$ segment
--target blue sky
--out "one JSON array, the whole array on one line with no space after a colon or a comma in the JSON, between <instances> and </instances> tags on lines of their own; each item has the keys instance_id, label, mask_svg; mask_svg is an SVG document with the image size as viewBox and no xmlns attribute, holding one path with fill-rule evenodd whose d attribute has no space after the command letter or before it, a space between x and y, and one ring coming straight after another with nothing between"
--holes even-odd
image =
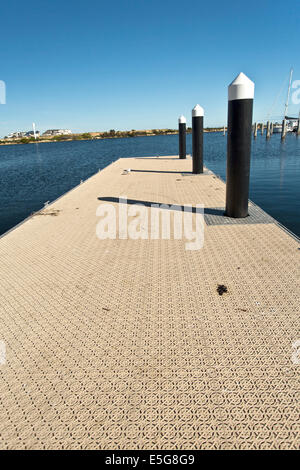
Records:
<instances>
[{"instance_id":1,"label":"blue sky","mask_svg":"<svg viewBox=\"0 0 300 470\"><path fill-rule=\"evenodd\" d=\"M241 70L256 83L254 120L265 120L282 86L282 92L271 114L275 117L282 115L290 66L294 67L294 79L300 79L299 40L299 9L296 4L285 4L278 0L259 2L232 1L168 0L87 1L12 1L1 4L0 53L0 80L5 81L7 89L6 105L0 105L0 137L14 130L28 130L34 120L41 131L50 128L71 128L74 132L116 129L133 129L176 127L178 115L185 114L189 125L192 106L198 103L205 108L205 126L223 125L227 118L227 86ZM298 114L300 104L291 106L290 113Z\"/></svg>"}]
</instances>

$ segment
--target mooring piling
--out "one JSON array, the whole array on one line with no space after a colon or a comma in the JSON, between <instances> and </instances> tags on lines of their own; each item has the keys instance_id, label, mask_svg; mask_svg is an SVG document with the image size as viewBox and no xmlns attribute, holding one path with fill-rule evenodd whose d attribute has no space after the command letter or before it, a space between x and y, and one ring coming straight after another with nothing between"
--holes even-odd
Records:
<instances>
[{"instance_id":1,"label":"mooring piling","mask_svg":"<svg viewBox=\"0 0 300 470\"><path fill-rule=\"evenodd\" d=\"M253 133L255 139L257 136L257 122L255 122L254 126L254 130Z\"/></svg>"},{"instance_id":2,"label":"mooring piling","mask_svg":"<svg viewBox=\"0 0 300 470\"><path fill-rule=\"evenodd\" d=\"M198 104L192 109L192 146L193 168L193 173L198 174L203 173L203 131L204 111L202 107Z\"/></svg>"},{"instance_id":3,"label":"mooring piling","mask_svg":"<svg viewBox=\"0 0 300 470\"><path fill-rule=\"evenodd\" d=\"M186 118L182 115L181 115L178 120L179 130L179 158L181 159L185 159L186 157Z\"/></svg>"},{"instance_id":4,"label":"mooring piling","mask_svg":"<svg viewBox=\"0 0 300 470\"><path fill-rule=\"evenodd\" d=\"M286 119L284 118L282 122L282 129L281 136L281 140L284 140L286 136Z\"/></svg>"},{"instance_id":5,"label":"mooring piling","mask_svg":"<svg viewBox=\"0 0 300 470\"><path fill-rule=\"evenodd\" d=\"M226 215L230 217L239 218L245 218L248 214L249 179L250 173L250 165L251 143L253 106L254 92L254 84L245 74L240 73L232 83L228 86L228 117L227 158L226 200Z\"/></svg>"},{"instance_id":6,"label":"mooring piling","mask_svg":"<svg viewBox=\"0 0 300 470\"><path fill-rule=\"evenodd\" d=\"M273 135L273 122L271 122L270 125L270 134Z\"/></svg>"},{"instance_id":7,"label":"mooring piling","mask_svg":"<svg viewBox=\"0 0 300 470\"><path fill-rule=\"evenodd\" d=\"M265 134L264 133L264 125L265 124L261 123L261 135Z\"/></svg>"},{"instance_id":8,"label":"mooring piling","mask_svg":"<svg viewBox=\"0 0 300 470\"><path fill-rule=\"evenodd\" d=\"M300 113L299 111L298 121L297 136L299 136L300 134Z\"/></svg>"},{"instance_id":9,"label":"mooring piling","mask_svg":"<svg viewBox=\"0 0 300 470\"><path fill-rule=\"evenodd\" d=\"M266 139L269 139L271 135L270 126L270 121L267 121L266 137Z\"/></svg>"},{"instance_id":10,"label":"mooring piling","mask_svg":"<svg viewBox=\"0 0 300 470\"><path fill-rule=\"evenodd\" d=\"M225 137L226 133L226 129L224 124L223 130L223 134Z\"/></svg>"}]
</instances>

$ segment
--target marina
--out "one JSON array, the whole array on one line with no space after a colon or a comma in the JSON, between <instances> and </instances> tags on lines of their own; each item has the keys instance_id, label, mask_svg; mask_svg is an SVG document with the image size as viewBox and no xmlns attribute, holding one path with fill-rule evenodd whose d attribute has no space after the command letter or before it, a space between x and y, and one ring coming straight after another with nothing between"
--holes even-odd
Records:
<instances>
[{"instance_id":1,"label":"marina","mask_svg":"<svg viewBox=\"0 0 300 470\"><path fill-rule=\"evenodd\" d=\"M178 135L158 136L74 142L49 143L0 147L0 167L1 173L0 198L2 202L0 210L0 235L12 228L34 212L43 208L45 202L54 200L94 174L120 157L134 156L138 157L175 155L178 151ZM300 139L290 132L283 143L280 139L280 134L275 134L268 140L259 133L257 139L252 139L252 146L250 186L250 198L282 224L300 237L300 224L299 220L300 206L300 191L298 177L300 169ZM204 162L212 171L226 180L226 153L227 137L221 133L205 133L204 138ZM192 154L192 135L186 134L186 152Z\"/></svg>"},{"instance_id":2,"label":"marina","mask_svg":"<svg viewBox=\"0 0 300 470\"><path fill-rule=\"evenodd\" d=\"M258 451L284 451L300 449L300 318L299 273L300 237L300 62L293 45L298 43L299 19L296 9L263 1L258 10L243 2L160 2L90 2L83 8L81 2L17 2L3 2L1 29L0 130L0 450L20 456L76 455L86 457L93 451L100 464L142 469L152 465L187 465L201 468L204 454L214 458L256 456Z\"/></svg>"}]
</instances>

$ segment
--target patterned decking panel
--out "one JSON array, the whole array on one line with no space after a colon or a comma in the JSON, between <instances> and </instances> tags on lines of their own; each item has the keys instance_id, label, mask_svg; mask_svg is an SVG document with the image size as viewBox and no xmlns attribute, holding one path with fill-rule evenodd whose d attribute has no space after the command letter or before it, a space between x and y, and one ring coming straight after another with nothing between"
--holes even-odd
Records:
<instances>
[{"instance_id":1,"label":"patterned decking panel","mask_svg":"<svg viewBox=\"0 0 300 470\"><path fill-rule=\"evenodd\" d=\"M209 225L213 225L246 224L257 224L276 223L276 221L268 214L259 207L250 202L249 205L249 215L244 218L232 218L225 215L225 207L213 207L205 208L204 215L205 222Z\"/></svg>"},{"instance_id":2,"label":"patterned decking panel","mask_svg":"<svg viewBox=\"0 0 300 470\"><path fill-rule=\"evenodd\" d=\"M295 449L299 447L299 366L292 361L293 345L299 338L298 258L300 253L296 241L274 223L205 225L205 243L200 251L185 251L185 240L99 240L96 236L96 210L99 205L126 195L129 200L181 205L202 203L209 208L224 208L225 184L213 175L180 176L190 170L191 160L165 159L137 159L119 160L47 208L49 212L58 211L55 216L38 214L0 240L1 273L0 280L0 339L6 343L6 364L0 366L0 447L4 449L77 449L82 448L115 449ZM228 291L221 296L217 292L218 283L225 285ZM111 202L118 213L119 202ZM143 171L122 172L127 168Z\"/></svg>"}]
</instances>

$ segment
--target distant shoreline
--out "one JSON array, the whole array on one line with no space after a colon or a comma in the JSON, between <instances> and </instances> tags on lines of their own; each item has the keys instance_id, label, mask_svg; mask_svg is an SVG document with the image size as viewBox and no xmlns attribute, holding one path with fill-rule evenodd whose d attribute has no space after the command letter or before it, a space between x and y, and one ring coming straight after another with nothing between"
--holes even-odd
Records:
<instances>
[{"instance_id":1,"label":"distant shoreline","mask_svg":"<svg viewBox=\"0 0 300 470\"><path fill-rule=\"evenodd\" d=\"M116 131L112 130L108 132L92 132L79 134L63 135L58 135L50 138L48 137L38 137L36 140L32 137L28 138L0 139L0 145L4 146L9 145L14 145L38 143L63 142L74 141L85 141L96 140L111 139L122 138L143 137L147 136L170 135L174 135L178 134L178 129L153 129L151 130L142 130L120 131ZM216 132L222 132L224 128L207 128L203 130L205 133ZM187 132L188 134L192 132L192 128L187 128Z\"/></svg>"}]
</instances>

